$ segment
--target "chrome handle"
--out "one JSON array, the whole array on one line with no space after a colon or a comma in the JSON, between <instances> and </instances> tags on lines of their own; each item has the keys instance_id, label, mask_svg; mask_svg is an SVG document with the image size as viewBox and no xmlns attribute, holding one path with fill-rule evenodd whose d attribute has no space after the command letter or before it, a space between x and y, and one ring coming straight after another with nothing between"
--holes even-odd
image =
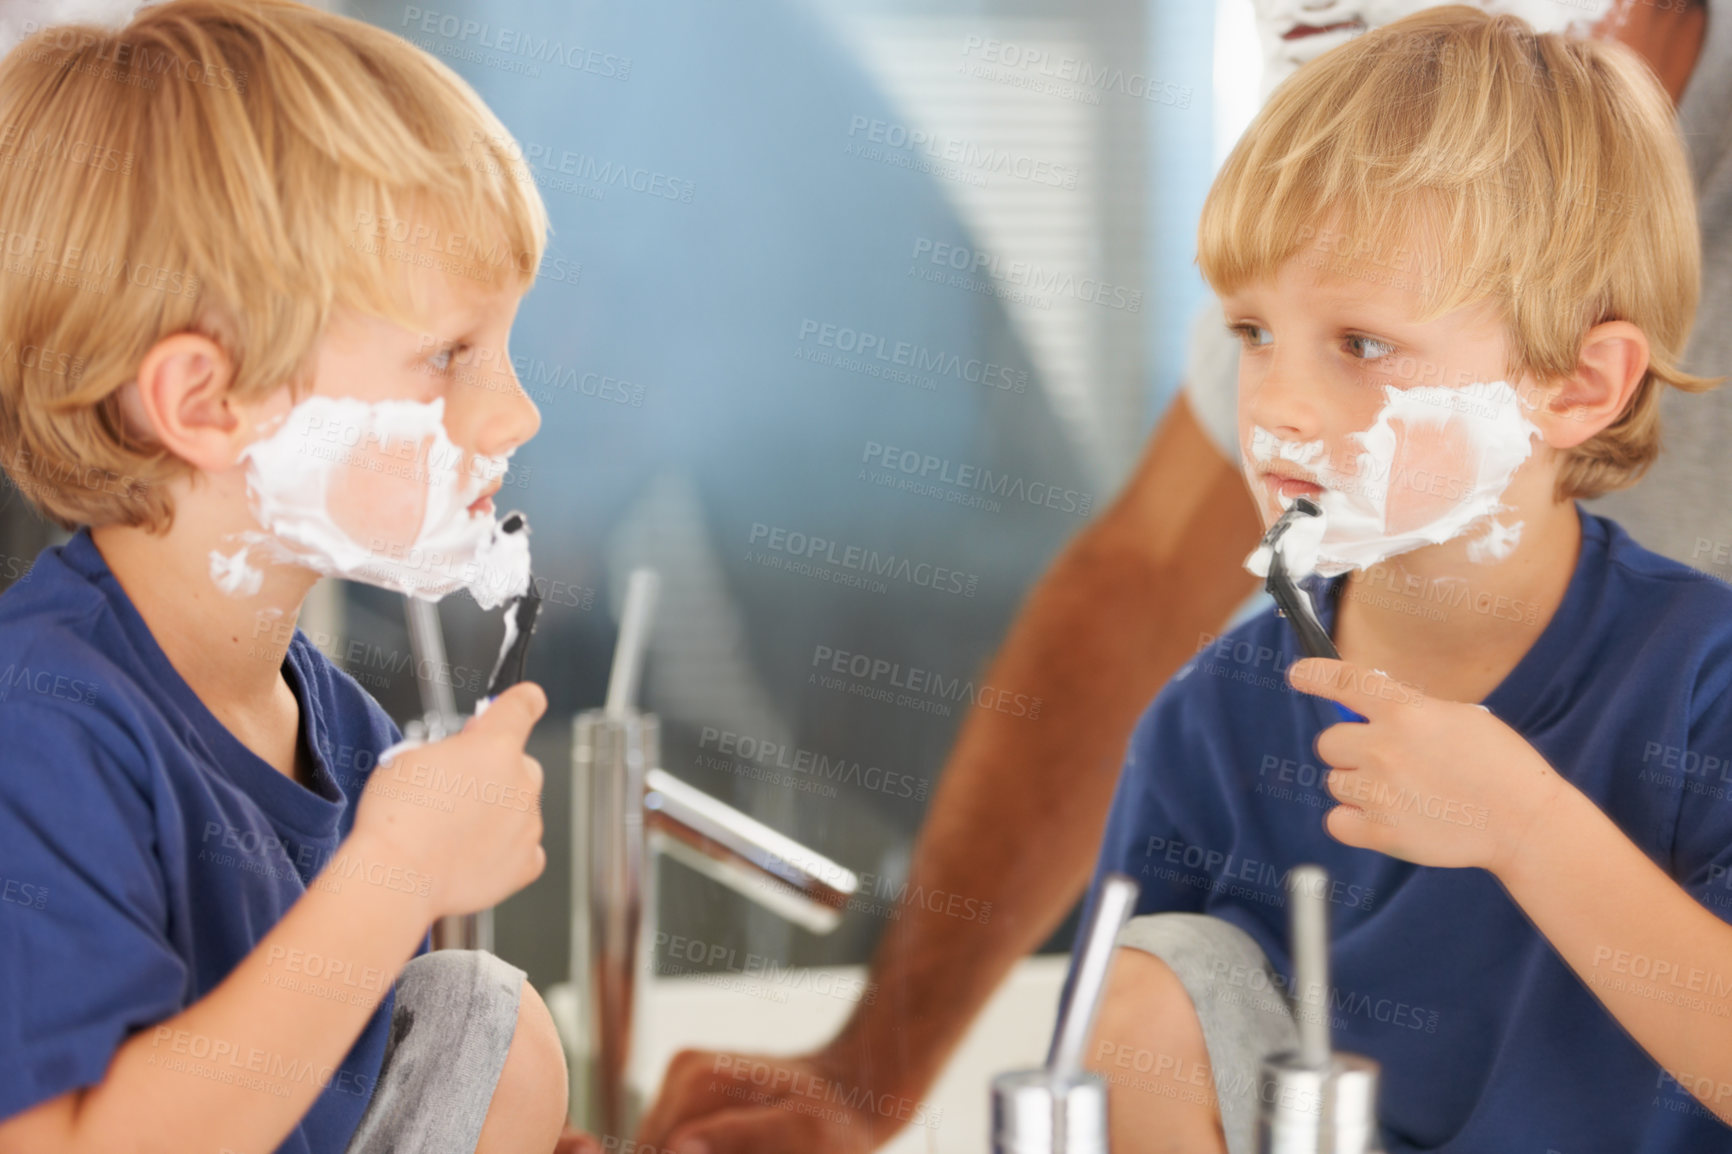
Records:
<instances>
[{"instance_id":1,"label":"chrome handle","mask_svg":"<svg viewBox=\"0 0 1732 1154\"><path fill-rule=\"evenodd\" d=\"M860 882L850 870L658 768L647 772L644 808L646 825L652 832L652 846L812 932L824 935L834 930Z\"/></svg>"}]
</instances>

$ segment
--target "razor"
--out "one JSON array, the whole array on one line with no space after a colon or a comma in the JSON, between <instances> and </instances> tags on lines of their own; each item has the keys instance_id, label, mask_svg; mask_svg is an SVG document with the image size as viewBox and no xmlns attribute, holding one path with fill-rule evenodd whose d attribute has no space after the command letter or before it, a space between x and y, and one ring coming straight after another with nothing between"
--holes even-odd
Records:
<instances>
[{"instance_id":1,"label":"razor","mask_svg":"<svg viewBox=\"0 0 1732 1154\"><path fill-rule=\"evenodd\" d=\"M542 600L531 571L524 592L508 601L504 611L505 632L500 651L483 697L490 700L525 679L528 646L540 611ZM528 533L527 517L515 511L508 514L500 523L500 533Z\"/></svg>"},{"instance_id":2,"label":"razor","mask_svg":"<svg viewBox=\"0 0 1732 1154\"><path fill-rule=\"evenodd\" d=\"M1322 516L1322 509L1308 497L1297 497L1268 530L1260 545L1269 551L1265 590L1275 601L1281 613L1291 621L1306 656L1339 660L1339 653L1317 615L1311 600L1298 586L1286 565L1283 540L1298 520Z\"/></svg>"},{"instance_id":3,"label":"razor","mask_svg":"<svg viewBox=\"0 0 1732 1154\"><path fill-rule=\"evenodd\" d=\"M1297 584L1286 564L1283 539L1299 520L1322 516L1321 507L1307 497L1296 497L1262 538L1261 547L1269 550L1265 589L1275 602L1281 614L1291 622L1303 653L1308 657L1340 660L1339 652L1317 615L1311 599ZM1329 701L1343 721L1364 722L1365 718L1338 702Z\"/></svg>"}]
</instances>

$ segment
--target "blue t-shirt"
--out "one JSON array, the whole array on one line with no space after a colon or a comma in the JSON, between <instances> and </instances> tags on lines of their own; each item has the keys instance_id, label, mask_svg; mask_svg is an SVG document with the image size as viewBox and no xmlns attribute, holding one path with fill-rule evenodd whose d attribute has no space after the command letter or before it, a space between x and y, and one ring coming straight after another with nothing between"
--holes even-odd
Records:
<instances>
[{"instance_id":1,"label":"blue t-shirt","mask_svg":"<svg viewBox=\"0 0 1732 1154\"><path fill-rule=\"evenodd\" d=\"M1285 983L1291 980L1283 881L1296 864L1318 862L1331 873L1331 1017L1336 1048L1366 1054L1384 1064L1380 1112L1390 1152L1697 1154L1732 1150L1732 1134L1628 1036L1486 870L1421 867L1332 840L1322 826L1331 798L1313 745L1333 706L1287 687L1286 668L1300 656L1291 625L1270 610L1201 650L1158 695L1136 727L1111 811L1090 902L1104 870L1122 871L1142 884L1138 913L1201 912L1239 925L1258 942ZM1532 647L1483 705L1517 731L1690 894L1723 919L1732 903L1732 586L1640 548L1613 522L1581 512L1581 553L1563 602ZM1732 957L1709 973L1671 973L1661 960L1608 949L1598 963L1606 981L1642 986L1668 1001L1732 995ZM1480 597L1454 607L1515 621L1534 611L1520 602ZM1272 995L1266 982L1228 973L1247 1005ZM1327 628L1344 578L1319 590Z\"/></svg>"},{"instance_id":2,"label":"blue t-shirt","mask_svg":"<svg viewBox=\"0 0 1732 1154\"><path fill-rule=\"evenodd\" d=\"M64 546L45 550L27 575L0 597L0 1119L101 1079L121 1042L182 1011L217 986L289 910L352 827L353 805L379 753L399 738L398 730L368 694L295 631L282 668L300 704L303 732L318 768L312 788L296 783L247 749L217 720L176 672L84 529ZM285 1154L341 1154L370 1099L388 1036L393 974L357 973L319 958L283 956L272 969L284 997L386 997L338 1068L322 1070L233 1041L178 1036L161 1026L160 1060L194 1076L251 1084L280 1095L299 1079L325 1088L279 1150Z\"/></svg>"}]
</instances>

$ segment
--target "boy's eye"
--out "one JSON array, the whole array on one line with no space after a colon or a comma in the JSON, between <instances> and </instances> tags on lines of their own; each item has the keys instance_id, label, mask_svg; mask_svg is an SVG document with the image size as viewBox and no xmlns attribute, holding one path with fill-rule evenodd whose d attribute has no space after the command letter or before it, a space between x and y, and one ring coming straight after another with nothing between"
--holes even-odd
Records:
<instances>
[{"instance_id":1,"label":"boy's eye","mask_svg":"<svg viewBox=\"0 0 1732 1154\"><path fill-rule=\"evenodd\" d=\"M452 358L457 351L468 348L465 344L453 344L442 348L429 357L429 363L436 371L443 372L449 368Z\"/></svg>"},{"instance_id":2,"label":"boy's eye","mask_svg":"<svg viewBox=\"0 0 1732 1154\"><path fill-rule=\"evenodd\" d=\"M1395 352L1395 347L1389 343L1367 336L1355 334L1345 338L1348 345L1361 360L1374 361ZM1255 348L1270 342L1268 330L1252 322L1240 322L1226 325L1227 330L1239 338L1245 348Z\"/></svg>"},{"instance_id":3,"label":"boy's eye","mask_svg":"<svg viewBox=\"0 0 1732 1154\"><path fill-rule=\"evenodd\" d=\"M1350 347L1357 343L1362 347L1367 346L1376 351L1360 356L1361 360L1372 361L1377 360L1394 352L1394 346L1374 338L1361 335L1353 335L1346 338L1346 342Z\"/></svg>"},{"instance_id":4,"label":"boy's eye","mask_svg":"<svg viewBox=\"0 0 1732 1154\"><path fill-rule=\"evenodd\" d=\"M1243 345L1248 348L1255 347L1267 342L1252 340L1258 334L1266 334L1267 330L1258 325L1248 322L1231 323L1226 326L1228 331L1238 337Z\"/></svg>"}]
</instances>

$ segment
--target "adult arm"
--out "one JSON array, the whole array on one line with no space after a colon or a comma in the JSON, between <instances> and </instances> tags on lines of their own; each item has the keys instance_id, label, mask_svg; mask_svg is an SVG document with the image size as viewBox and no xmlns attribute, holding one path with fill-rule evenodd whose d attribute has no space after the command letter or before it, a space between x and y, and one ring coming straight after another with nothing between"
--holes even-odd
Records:
<instances>
[{"instance_id":1,"label":"adult arm","mask_svg":"<svg viewBox=\"0 0 1732 1154\"><path fill-rule=\"evenodd\" d=\"M960 895L964 911L990 905L990 916L968 918L910 903L887 925L870 969L873 998L861 1005L836 1038L816 1054L771 1061L795 1087L803 1076L840 1084L827 1102L863 1101L877 1106L820 1116L771 1101L745 1106L728 1093L741 1071L761 1072L762 1065L711 1052L683 1051L670 1064L661 1095L638 1135L655 1149L702 1138L711 1154L854 1151L874 1148L921 1111L918 1103L1007 971L1051 934L1083 890L1094 862L1127 740L1138 715L1168 678L1256 587L1241 565L1261 535L1261 522L1238 471L1211 442L1182 394L1169 409L1125 491L1069 544L1029 596L988 674L989 683L1042 699L1038 721L985 710L971 711L941 776L915 849L909 891Z\"/></svg>"}]
</instances>

